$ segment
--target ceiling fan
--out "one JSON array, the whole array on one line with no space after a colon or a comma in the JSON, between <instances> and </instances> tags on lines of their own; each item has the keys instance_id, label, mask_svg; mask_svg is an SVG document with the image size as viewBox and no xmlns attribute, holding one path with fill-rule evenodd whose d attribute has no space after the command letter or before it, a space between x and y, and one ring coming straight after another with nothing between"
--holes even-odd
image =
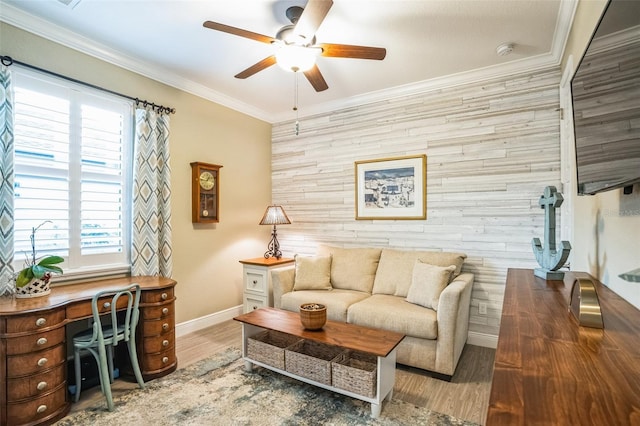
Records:
<instances>
[{"instance_id":1,"label":"ceiling fan","mask_svg":"<svg viewBox=\"0 0 640 426\"><path fill-rule=\"evenodd\" d=\"M316 44L315 34L325 18L333 4L333 0L309 0L305 8L297 6L288 7L285 14L292 24L282 27L274 37L267 36L246 30L211 21L204 21L203 26L207 28L247 38L275 46L275 53L260 61L234 76L240 79L247 78L277 63L285 69L295 72L302 71L309 82L317 92L326 90L328 86L318 67L315 63L316 56L380 60L386 57L386 48L339 44L323 43Z\"/></svg>"}]
</instances>

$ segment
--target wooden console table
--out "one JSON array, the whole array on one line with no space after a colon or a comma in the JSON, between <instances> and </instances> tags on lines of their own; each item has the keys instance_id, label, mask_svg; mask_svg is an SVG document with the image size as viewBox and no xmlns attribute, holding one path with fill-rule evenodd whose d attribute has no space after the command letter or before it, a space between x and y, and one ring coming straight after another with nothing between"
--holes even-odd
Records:
<instances>
[{"instance_id":1,"label":"wooden console table","mask_svg":"<svg viewBox=\"0 0 640 426\"><path fill-rule=\"evenodd\" d=\"M548 281L534 276L532 270L508 269L507 280L486 425L626 425L637 424L640 419L640 311L596 280L594 280L602 312L604 329L580 327L568 309L571 287L576 277L590 277L585 273L567 272L564 280Z\"/></svg>"},{"instance_id":2,"label":"wooden console table","mask_svg":"<svg viewBox=\"0 0 640 426\"><path fill-rule=\"evenodd\" d=\"M140 320L136 335L136 343L141 370L145 380L163 376L175 370L177 366L175 351L175 311L174 280L160 277L127 277L53 287L49 296L26 299L0 298L0 425L49 424L63 417L69 412L71 401L67 391L67 365L66 324L92 317L91 298L99 291L120 288L135 283L140 284L142 291L140 303Z\"/></svg>"}]
</instances>

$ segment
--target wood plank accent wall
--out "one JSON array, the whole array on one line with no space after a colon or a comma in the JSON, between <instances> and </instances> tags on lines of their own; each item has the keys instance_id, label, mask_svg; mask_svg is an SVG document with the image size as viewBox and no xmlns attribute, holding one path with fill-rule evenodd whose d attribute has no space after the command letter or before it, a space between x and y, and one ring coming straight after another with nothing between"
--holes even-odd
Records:
<instances>
[{"instance_id":1,"label":"wood plank accent wall","mask_svg":"<svg viewBox=\"0 0 640 426\"><path fill-rule=\"evenodd\" d=\"M559 88L560 70L553 68L520 75L445 88L340 110L300 119L300 134L296 137L294 120L275 124L272 133L272 195L274 204L282 204L293 224L279 227L279 240L284 254L289 257L295 254L314 254L318 244L332 244L345 247L370 246L460 251L468 255L464 269L476 274L472 300L470 331L498 336L507 268L531 268L537 266L531 247L532 237L543 237L544 213L538 206L538 199L546 185L560 186ZM427 153L427 220L355 220L355 161ZM479 302L488 303L487 315L478 315Z\"/></svg>"},{"instance_id":2,"label":"wood plank accent wall","mask_svg":"<svg viewBox=\"0 0 640 426\"><path fill-rule=\"evenodd\" d=\"M640 39L632 43L589 54L584 59L573 81L572 88L574 99L573 105L575 118L578 173L578 184L583 184L585 194L602 188L607 184L625 184L638 177L638 165L640 161L640 119L638 119L640 108L640 74L638 70L640 59Z\"/></svg>"}]
</instances>

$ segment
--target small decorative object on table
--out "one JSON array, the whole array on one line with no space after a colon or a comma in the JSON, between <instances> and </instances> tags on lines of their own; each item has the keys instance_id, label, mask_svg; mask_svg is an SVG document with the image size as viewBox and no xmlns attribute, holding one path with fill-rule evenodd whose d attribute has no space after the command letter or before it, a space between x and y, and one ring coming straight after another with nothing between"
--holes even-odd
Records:
<instances>
[{"instance_id":1,"label":"small decorative object on table","mask_svg":"<svg viewBox=\"0 0 640 426\"><path fill-rule=\"evenodd\" d=\"M305 329L310 330L320 330L325 325L326 321L326 306L321 304L313 303L305 303L300 306L300 318L301 322Z\"/></svg>"},{"instance_id":2,"label":"small decorative object on table","mask_svg":"<svg viewBox=\"0 0 640 426\"><path fill-rule=\"evenodd\" d=\"M558 271L565 263L569 255L571 248L571 244L567 241L561 241L561 250L556 250L555 213L555 209L563 204L563 198L562 194L558 192L554 186L547 186L539 200L539 204L541 208L545 209L545 247L543 248L539 238L533 238L532 243L533 251L537 261L541 267L534 270L534 275L547 280L562 280L564 276L564 272Z\"/></svg>"},{"instance_id":3,"label":"small decorative object on table","mask_svg":"<svg viewBox=\"0 0 640 426\"><path fill-rule=\"evenodd\" d=\"M50 255L39 258L36 257L35 242L35 232L46 223L53 223L50 221L45 221L36 227L32 228L32 232L30 237L32 250L31 251L31 259L27 259L25 263L25 268L20 271L16 277L16 289L15 298L28 298L48 295L50 292L50 280L53 273L63 274L63 270L56 265L64 261L63 257Z\"/></svg>"},{"instance_id":4,"label":"small decorative object on table","mask_svg":"<svg viewBox=\"0 0 640 426\"><path fill-rule=\"evenodd\" d=\"M601 309L596 289L592 280L587 278L575 278L571 291L569 305L569 310L573 315L580 326L603 329L604 326Z\"/></svg>"}]
</instances>

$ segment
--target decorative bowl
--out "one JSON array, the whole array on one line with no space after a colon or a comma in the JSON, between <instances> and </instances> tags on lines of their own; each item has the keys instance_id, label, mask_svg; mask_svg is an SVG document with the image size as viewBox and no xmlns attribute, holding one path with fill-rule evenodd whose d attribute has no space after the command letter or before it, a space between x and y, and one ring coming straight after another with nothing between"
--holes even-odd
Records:
<instances>
[{"instance_id":1,"label":"decorative bowl","mask_svg":"<svg viewBox=\"0 0 640 426\"><path fill-rule=\"evenodd\" d=\"M321 304L315 303L305 303L300 306L300 318L301 322L305 329L310 330L320 330L325 325L326 321L326 306Z\"/></svg>"}]
</instances>

